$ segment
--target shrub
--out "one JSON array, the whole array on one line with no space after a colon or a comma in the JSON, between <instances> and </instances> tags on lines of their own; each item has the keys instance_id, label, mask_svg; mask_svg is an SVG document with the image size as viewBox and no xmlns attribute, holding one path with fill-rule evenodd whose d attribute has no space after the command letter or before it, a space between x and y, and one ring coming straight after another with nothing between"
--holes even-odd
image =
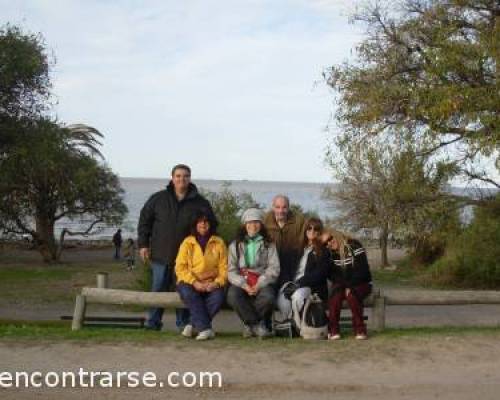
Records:
<instances>
[{"instance_id":1,"label":"shrub","mask_svg":"<svg viewBox=\"0 0 500 400\"><path fill-rule=\"evenodd\" d=\"M500 288L500 194L484 205L476 207L473 220L469 226L464 229L462 233L451 241L446 252L445 256L432 265L428 272L427 278L430 282L448 286L493 289Z\"/></svg>"}]
</instances>

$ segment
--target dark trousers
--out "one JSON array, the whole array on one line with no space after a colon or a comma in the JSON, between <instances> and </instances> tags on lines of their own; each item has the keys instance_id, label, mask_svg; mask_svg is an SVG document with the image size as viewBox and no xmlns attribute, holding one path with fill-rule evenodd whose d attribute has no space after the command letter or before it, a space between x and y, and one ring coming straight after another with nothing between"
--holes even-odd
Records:
<instances>
[{"instance_id":1,"label":"dark trousers","mask_svg":"<svg viewBox=\"0 0 500 400\"><path fill-rule=\"evenodd\" d=\"M198 332L212 328L212 320L221 308L224 301L224 289L220 288L210 292L197 292L192 285L184 283L179 283L177 286L177 290L181 298L189 309L193 326Z\"/></svg>"},{"instance_id":2,"label":"dark trousers","mask_svg":"<svg viewBox=\"0 0 500 400\"><path fill-rule=\"evenodd\" d=\"M232 285L228 289L227 302L233 308L245 325L251 326L270 318L274 308L275 300L275 291L273 287L267 286L258 291L256 296L249 296L246 291L239 287Z\"/></svg>"},{"instance_id":3,"label":"dark trousers","mask_svg":"<svg viewBox=\"0 0 500 400\"><path fill-rule=\"evenodd\" d=\"M116 245L115 246L115 250L114 259L120 259L121 247L122 246Z\"/></svg>"},{"instance_id":4,"label":"dark trousers","mask_svg":"<svg viewBox=\"0 0 500 400\"><path fill-rule=\"evenodd\" d=\"M351 310L352 318L353 330L355 334L366 334L367 329L363 317L363 301L371 292L372 286L366 282L351 289L350 294L346 296L344 286L333 286L333 293L329 301L329 330L331 334L337 334L340 332L339 323L343 300L346 300Z\"/></svg>"},{"instance_id":5,"label":"dark trousers","mask_svg":"<svg viewBox=\"0 0 500 400\"><path fill-rule=\"evenodd\" d=\"M152 292L166 292L171 285L172 274L170 270L172 267L155 262L151 262L152 278ZM162 326L162 319L164 311L163 308L154 307L150 309L147 323L148 327L160 329ZM190 314L188 309L183 308L181 309L176 309L176 324L177 328L181 329L186 325L190 323Z\"/></svg>"}]
</instances>

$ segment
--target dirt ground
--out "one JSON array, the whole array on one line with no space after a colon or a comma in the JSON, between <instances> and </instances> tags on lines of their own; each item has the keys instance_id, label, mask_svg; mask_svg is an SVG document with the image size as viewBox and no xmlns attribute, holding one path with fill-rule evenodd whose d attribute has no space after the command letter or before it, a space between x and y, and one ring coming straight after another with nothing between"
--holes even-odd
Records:
<instances>
[{"instance_id":1,"label":"dirt ground","mask_svg":"<svg viewBox=\"0 0 500 400\"><path fill-rule=\"evenodd\" d=\"M81 367L88 371L151 371L166 383L167 374L174 371L197 373L201 371L221 372L223 380L221 389L196 388L157 388L71 389L65 388L37 390L31 389L0 389L2 399L88 399L97 396L108 399L130 399L140 397L146 399L260 399L264 398L289 400L309 398L320 399L402 399L415 400L440 398L444 400L497 399L500 388L500 340L498 335L475 334L470 336L451 336L376 338L363 342L346 339L339 342L322 342L304 346L294 351L282 351L279 347L253 346L243 349L207 346L201 343L175 344L164 343L151 345L132 344L20 343L0 343L0 371L75 371Z\"/></svg>"}]
</instances>

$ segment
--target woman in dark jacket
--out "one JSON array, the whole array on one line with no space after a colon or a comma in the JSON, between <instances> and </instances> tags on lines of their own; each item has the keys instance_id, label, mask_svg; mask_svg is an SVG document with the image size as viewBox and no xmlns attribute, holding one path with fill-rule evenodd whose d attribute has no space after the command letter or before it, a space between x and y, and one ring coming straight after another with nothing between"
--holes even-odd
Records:
<instances>
[{"instance_id":1,"label":"woman in dark jacket","mask_svg":"<svg viewBox=\"0 0 500 400\"><path fill-rule=\"evenodd\" d=\"M329 339L334 340L340 339L339 321L343 301L346 300L351 310L353 327L356 339L367 339L367 333L366 327L363 316L363 301L372 292L372 278L365 250L360 242L340 232L331 230L323 235L323 239L330 253L330 278L333 284L332 290L332 294L329 300L329 318L330 322L329 331Z\"/></svg>"},{"instance_id":2,"label":"woman in dark jacket","mask_svg":"<svg viewBox=\"0 0 500 400\"><path fill-rule=\"evenodd\" d=\"M310 294L315 293L326 302L328 297L327 280L329 272L329 264L328 253L326 252L320 239L323 229L323 225L320 219L315 218L311 218L306 221L302 248L302 256L293 274L294 280L285 283L281 288L277 300L277 304L283 319L294 319L296 327L300 332L301 321L300 312Z\"/></svg>"}]
</instances>

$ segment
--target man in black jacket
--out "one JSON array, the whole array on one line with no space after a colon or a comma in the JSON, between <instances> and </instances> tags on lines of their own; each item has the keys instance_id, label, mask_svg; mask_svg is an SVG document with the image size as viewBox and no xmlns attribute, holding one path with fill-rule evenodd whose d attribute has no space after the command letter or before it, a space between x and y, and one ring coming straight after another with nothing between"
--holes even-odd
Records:
<instances>
[{"instance_id":1,"label":"man in black jacket","mask_svg":"<svg viewBox=\"0 0 500 400\"><path fill-rule=\"evenodd\" d=\"M213 214L213 210L207 200L199 194L195 185L191 183L191 171L188 166L180 164L173 167L171 174L172 178L167 188L152 195L142 208L138 226L138 244L140 256L144 261L151 260L152 276L152 292L162 292L175 289L175 261L180 244L189 233L189 227L194 214L199 210L205 210ZM176 309L176 324L185 336L191 336L190 316L188 309ZM164 308L151 308L146 326L150 329L161 330Z\"/></svg>"}]
</instances>

